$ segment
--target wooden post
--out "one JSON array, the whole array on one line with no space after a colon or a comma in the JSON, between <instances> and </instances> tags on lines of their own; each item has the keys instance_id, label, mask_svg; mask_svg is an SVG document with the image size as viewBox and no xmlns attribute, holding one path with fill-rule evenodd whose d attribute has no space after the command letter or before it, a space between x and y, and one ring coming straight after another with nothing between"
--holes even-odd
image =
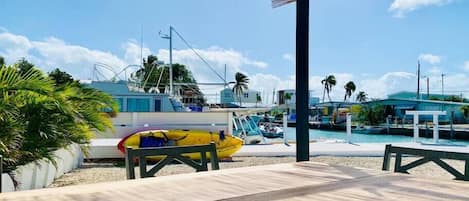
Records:
<instances>
[{"instance_id":1,"label":"wooden post","mask_svg":"<svg viewBox=\"0 0 469 201\"><path fill-rule=\"evenodd\" d=\"M126 150L125 159L126 173L127 179L135 179L135 171L134 158L133 151L131 147L127 147Z\"/></svg>"},{"instance_id":2,"label":"wooden post","mask_svg":"<svg viewBox=\"0 0 469 201\"><path fill-rule=\"evenodd\" d=\"M391 149L392 145L391 144L387 144L385 148L385 150L383 162L382 170L387 170L385 171L389 170L390 166Z\"/></svg>"},{"instance_id":3,"label":"wooden post","mask_svg":"<svg viewBox=\"0 0 469 201\"><path fill-rule=\"evenodd\" d=\"M213 142L211 142L211 148L210 161L212 170L219 170L219 162L216 149L216 144Z\"/></svg>"},{"instance_id":4,"label":"wooden post","mask_svg":"<svg viewBox=\"0 0 469 201\"><path fill-rule=\"evenodd\" d=\"M466 182L467 181L469 181L469 160L465 160L465 169L464 174Z\"/></svg>"},{"instance_id":5,"label":"wooden post","mask_svg":"<svg viewBox=\"0 0 469 201\"><path fill-rule=\"evenodd\" d=\"M395 164L394 168L394 172L400 172L401 165L402 159L402 153L398 152L397 154L396 152Z\"/></svg>"},{"instance_id":6,"label":"wooden post","mask_svg":"<svg viewBox=\"0 0 469 201\"><path fill-rule=\"evenodd\" d=\"M438 143L439 137L439 127L438 114L433 114L433 143Z\"/></svg>"},{"instance_id":7,"label":"wooden post","mask_svg":"<svg viewBox=\"0 0 469 201\"><path fill-rule=\"evenodd\" d=\"M150 176L145 173L147 173L146 171L147 169L146 156L141 153L139 153L138 156L139 169L140 173L140 178L141 178L149 177Z\"/></svg>"},{"instance_id":8,"label":"wooden post","mask_svg":"<svg viewBox=\"0 0 469 201\"><path fill-rule=\"evenodd\" d=\"M418 126L419 120L419 115L417 114L413 114L413 120L414 136L414 141L416 144L419 140L419 130Z\"/></svg>"},{"instance_id":9,"label":"wooden post","mask_svg":"<svg viewBox=\"0 0 469 201\"><path fill-rule=\"evenodd\" d=\"M309 92L308 88L309 80L309 0L297 0L296 7L297 14L296 15L296 111L297 115L296 122L296 139L297 143L296 150L296 161L309 161L309 137L308 114L309 105L308 107Z\"/></svg>"}]
</instances>

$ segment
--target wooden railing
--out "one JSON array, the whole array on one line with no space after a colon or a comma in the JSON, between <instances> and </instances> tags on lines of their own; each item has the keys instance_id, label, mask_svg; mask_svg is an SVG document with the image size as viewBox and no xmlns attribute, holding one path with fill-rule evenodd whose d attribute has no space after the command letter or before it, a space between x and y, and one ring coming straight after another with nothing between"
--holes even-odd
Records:
<instances>
[{"instance_id":1,"label":"wooden railing","mask_svg":"<svg viewBox=\"0 0 469 201\"><path fill-rule=\"evenodd\" d=\"M194 168L197 172L200 171L208 171L207 161L207 153L210 153L210 161L212 170L219 170L219 163L215 143L211 142L213 143L206 145L180 146L163 147L149 148L138 148L126 147L126 160L125 158L126 165L126 171L127 179L135 179L135 159L138 158L138 164L140 172L140 178L152 177L161 169L166 165L176 160L189 166ZM163 156L164 158L156 163L153 167L147 170L147 157L153 157L155 156ZM182 155L188 153L200 153L200 163L199 163Z\"/></svg>"},{"instance_id":2,"label":"wooden railing","mask_svg":"<svg viewBox=\"0 0 469 201\"><path fill-rule=\"evenodd\" d=\"M431 161L433 162L454 176L455 176L455 179L469 181L469 154L467 153L453 152L433 150L419 149L415 148L399 147L393 146L389 144L386 145L383 163L382 170L390 170L390 164L391 154L395 154L396 156L394 168L394 172L408 173L408 170L424 164ZM463 160L465 163L464 173L462 173L451 166L441 159ZM421 157L423 157L406 165L402 165L402 155L411 155Z\"/></svg>"}]
</instances>

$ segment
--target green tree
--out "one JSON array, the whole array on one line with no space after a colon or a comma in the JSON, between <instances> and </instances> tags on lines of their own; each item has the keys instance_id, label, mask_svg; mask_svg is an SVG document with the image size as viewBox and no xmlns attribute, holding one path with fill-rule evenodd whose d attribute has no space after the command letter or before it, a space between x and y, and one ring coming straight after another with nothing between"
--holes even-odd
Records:
<instances>
[{"instance_id":1,"label":"green tree","mask_svg":"<svg viewBox=\"0 0 469 201\"><path fill-rule=\"evenodd\" d=\"M146 59L143 60L143 68L137 71L134 76L142 85L145 92L149 92L153 88L157 88L160 93L167 93L166 89L169 88L169 65L161 65L157 57L153 55L149 55ZM190 94L195 97L196 102L201 104L206 103L202 92L198 86L196 80L193 75L191 71L184 65L176 63L172 65L173 71L173 83L184 83L184 85L178 85L174 88L178 93L183 95Z\"/></svg>"},{"instance_id":2,"label":"green tree","mask_svg":"<svg viewBox=\"0 0 469 201\"><path fill-rule=\"evenodd\" d=\"M358 114L358 118L359 122L364 123L368 125L379 125L379 123L383 123L385 120L385 109L384 105L378 104L376 105L369 105L363 106Z\"/></svg>"},{"instance_id":3,"label":"green tree","mask_svg":"<svg viewBox=\"0 0 469 201\"><path fill-rule=\"evenodd\" d=\"M361 102L359 103L366 102L368 98L367 99L367 94L363 91L359 91L361 92L358 92L356 99L356 101Z\"/></svg>"},{"instance_id":4,"label":"green tree","mask_svg":"<svg viewBox=\"0 0 469 201\"><path fill-rule=\"evenodd\" d=\"M60 69L57 68L52 71L48 73L49 78L50 78L54 81L56 85L60 85L73 83L75 81L71 75L66 72L60 70Z\"/></svg>"},{"instance_id":5,"label":"green tree","mask_svg":"<svg viewBox=\"0 0 469 201\"><path fill-rule=\"evenodd\" d=\"M243 95L244 90L248 90L248 88L249 78L245 75L243 73L237 72L235 75L235 83L232 89L232 91L237 97L238 95L239 104L240 108L242 106L241 95Z\"/></svg>"},{"instance_id":6,"label":"green tree","mask_svg":"<svg viewBox=\"0 0 469 201\"><path fill-rule=\"evenodd\" d=\"M356 86L353 81L349 81L349 83L348 81L344 87L345 91L344 100L344 102L351 97L351 95L355 92L356 88Z\"/></svg>"},{"instance_id":7,"label":"green tree","mask_svg":"<svg viewBox=\"0 0 469 201\"><path fill-rule=\"evenodd\" d=\"M0 66L1 68L4 64L5 66L5 61L4 57L0 56Z\"/></svg>"},{"instance_id":8,"label":"green tree","mask_svg":"<svg viewBox=\"0 0 469 201\"><path fill-rule=\"evenodd\" d=\"M286 93L284 94L285 104L288 104L290 102L291 98L291 94L290 93Z\"/></svg>"},{"instance_id":9,"label":"green tree","mask_svg":"<svg viewBox=\"0 0 469 201\"><path fill-rule=\"evenodd\" d=\"M465 119L469 118L469 105L462 105L460 109L463 114L465 118Z\"/></svg>"},{"instance_id":10,"label":"green tree","mask_svg":"<svg viewBox=\"0 0 469 201\"><path fill-rule=\"evenodd\" d=\"M0 153L4 158L4 166L6 172L14 170L16 166L25 164L32 161L43 158L54 160L50 151L65 147L71 143L87 144L95 131L101 131L114 128L108 114L103 111L117 112L117 104L111 96L97 90L81 86L74 83L56 86L50 78L34 67L25 72L20 69L19 64L0 69L0 120Z\"/></svg>"},{"instance_id":11,"label":"green tree","mask_svg":"<svg viewBox=\"0 0 469 201\"><path fill-rule=\"evenodd\" d=\"M326 78L321 81L321 84L324 85L324 88L322 102L324 102L326 92L330 102L331 100L330 95L330 91L331 93L333 87L335 86L337 82L335 76L333 75L327 75Z\"/></svg>"},{"instance_id":12,"label":"green tree","mask_svg":"<svg viewBox=\"0 0 469 201\"><path fill-rule=\"evenodd\" d=\"M18 70L17 66L7 66L0 69L0 128L3 132L0 132L0 155L2 155L4 159L3 164L4 168L4 172L10 172L18 165L31 161L32 156L36 154L23 149L23 143L25 139L24 133L26 129L26 123L24 114L21 113L21 106L35 101L40 98L47 98L48 94L52 92L53 88L50 81L46 79L37 71L29 71L25 74L20 74Z\"/></svg>"},{"instance_id":13,"label":"green tree","mask_svg":"<svg viewBox=\"0 0 469 201\"><path fill-rule=\"evenodd\" d=\"M257 108L257 104L263 101L262 100L262 99L260 95L258 94L256 94L256 106Z\"/></svg>"},{"instance_id":14,"label":"green tree","mask_svg":"<svg viewBox=\"0 0 469 201\"><path fill-rule=\"evenodd\" d=\"M16 65L16 67L20 72L20 74L24 74L34 68L34 64L31 63L24 58L21 58L21 59L17 61L15 65Z\"/></svg>"}]
</instances>

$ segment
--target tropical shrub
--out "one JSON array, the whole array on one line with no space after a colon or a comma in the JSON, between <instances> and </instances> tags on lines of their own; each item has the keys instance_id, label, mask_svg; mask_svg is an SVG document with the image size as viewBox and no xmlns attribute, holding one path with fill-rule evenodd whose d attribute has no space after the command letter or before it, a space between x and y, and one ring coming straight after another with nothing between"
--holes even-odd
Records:
<instances>
[{"instance_id":1,"label":"tropical shrub","mask_svg":"<svg viewBox=\"0 0 469 201\"><path fill-rule=\"evenodd\" d=\"M72 143L87 144L92 137L95 130L100 131L113 128L109 115L103 111L117 111L117 104L110 95L81 85L76 81L59 84L34 67L26 71L16 65L0 67L0 154L4 159L4 172L10 172L18 166L43 158L53 161L52 151L65 147Z\"/></svg>"},{"instance_id":2,"label":"tropical shrub","mask_svg":"<svg viewBox=\"0 0 469 201\"><path fill-rule=\"evenodd\" d=\"M465 118L465 121L469 116L469 105L462 105L460 109L463 114Z\"/></svg>"},{"instance_id":3,"label":"tropical shrub","mask_svg":"<svg viewBox=\"0 0 469 201\"><path fill-rule=\"evenodd\" d=\"M367 105L363 106L358 114L358 121L367 125L379 125L379 124L384 122L386 117L384 111L385 111L385 107L380 104L376 104L378 105Z\"/></svg>"}]
</instances>

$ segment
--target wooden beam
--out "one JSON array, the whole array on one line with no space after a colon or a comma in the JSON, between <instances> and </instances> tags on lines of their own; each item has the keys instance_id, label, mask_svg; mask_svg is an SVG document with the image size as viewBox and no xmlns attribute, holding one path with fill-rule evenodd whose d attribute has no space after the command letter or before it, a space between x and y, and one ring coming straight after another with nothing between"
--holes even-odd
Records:
<instances>
[{"instance_id":1,"label":"wooden beam","mask_svg":"<svg viewBox=\"0 0 469 201\"><path fill-rule=\"evenodd\" d=\"M296 144L297 142L296 151L296 161L309 161L309 131L308 118L309 80L309 0L297 0L296 7L297 12L296 17Z\"/></svg>"}]
</instances>

